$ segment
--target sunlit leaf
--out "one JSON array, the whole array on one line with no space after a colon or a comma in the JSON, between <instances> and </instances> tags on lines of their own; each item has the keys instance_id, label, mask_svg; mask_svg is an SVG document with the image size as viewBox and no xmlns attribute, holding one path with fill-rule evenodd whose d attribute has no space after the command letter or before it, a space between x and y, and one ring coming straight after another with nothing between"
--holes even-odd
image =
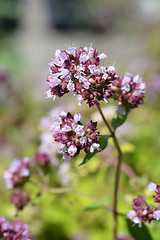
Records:
<instances>
[{"instance_id":1,"label":"sunlit leaf","mask_svg":"<svg viewBox=\"0 0 160 240\"><path fill-rule=\"evenodd\" d=\"M38 205L40 202L43 196L43 194L42 193L38 193L35 197L32 202L32 205Z\"/></svg>"}]
</instances>

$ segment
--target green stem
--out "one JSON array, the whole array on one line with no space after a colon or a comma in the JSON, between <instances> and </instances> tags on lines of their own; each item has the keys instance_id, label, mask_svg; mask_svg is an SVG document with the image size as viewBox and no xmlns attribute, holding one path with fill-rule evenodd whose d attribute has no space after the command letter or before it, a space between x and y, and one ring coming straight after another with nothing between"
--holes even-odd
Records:
<instances>
[{"instance_id":1,"label":"green stem","mask_svg":"<svg viewBox=\"0 0 160 240\"><path fill-rule=\"evenodd\" d=\"M113 140L116 148L118 152L118 161L116 169L115 178L114 196L114 202L113 204L114 214L115 212L114 217L114 225L113 232L114 240L117 240L117 213L116 215L117 209L118 194L119 184L120 172L122 160L123 158L122 152L119 145L118 141L114 133L113 138Z\"/></svg>"},{"instance_id":2,"label":"green stem","mask_svg":"<svg viewBox=\"0 0 160 240\"><path fill-rule=\"evenodd\" d=\"M121 149L116 136L115 134L115 130L116 129L112 130L105 117L99 105L97 103L97 107L100 114L105 124L109 130L113 139L114 144L116 149L117 149L118 155L118 161L116 169L115 178L114 194L113 207L114 227L113 225L113 239L116 240L118 239L117 234L117 223L118 225L117 216L117 205L118 197L119 181L121 165L123 157Z\"/></svg>"},{"instance_id":3,"label":"green stem","mask_svg":"<svg viewBox=\"0 0 160 240\"><path fill-rule=\"evenodd\" d=\"M114 133L114 132L109 125L103 114L102 109L101 111L100 105L96 104L98 105L96 105L101 116L105 124L109 130L111 134L111 137Z\"/></svg>"}]
</instances>

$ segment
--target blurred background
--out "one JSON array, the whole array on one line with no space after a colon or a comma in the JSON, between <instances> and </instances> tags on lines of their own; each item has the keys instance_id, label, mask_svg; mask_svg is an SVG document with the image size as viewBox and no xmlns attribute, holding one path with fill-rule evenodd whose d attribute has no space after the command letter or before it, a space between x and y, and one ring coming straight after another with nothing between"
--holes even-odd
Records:
<instances>
[{"instance_id":1,"label":"blurred background","mask_svg":"<svg viewBox=\"0 0 160 240\"><path fill-rule=\"evenodd\" d=\"M147 87L147 91L144 105L132 111L127 122L118 131L119 136L124 154L124 162L120 185L119 202L119 208L126 212L131 208L133 198L141 194L148 196L145 190L149 181L155 181L158 185L160 181L160 111L159 107L160 101L160 0L37 0L0 0L0 125L0 150L1 158L0 171L1 175L0 182L0 192L1 196L0 203L0 215L10 219L14 219L15 209L10 203L10 193L5 188L3 181L3 172L14 158L30 157L38 150L42 140L40 137L42 133L42 119L52 116L51 111L56 105L66 106L76 112L81 111L87 119L101 120L93 108L89 110L87 106L77 107L77 102L70 104L74 101L70 96L55 103L50 100L45 100L44 93L47 89L46 77L48 73L48 64L54 56L55 50L60 48L65 49L74 43L76 47L92 46L102 52L107 54L106 66L114 64L119 75L129 72L142 75ZM19 216L23 221L28 223L34 236L41 240L48 239L88 240L111 239L112 219L111 213L95 205L89 200L82 197L66 194L59 196L46 194L36 206L28 206ZM113 147L111 142L105 156L97 157L86 166L79 167L75 160L71 166L65 167L61 170L54 170L53 174L58 174L60 186L71 185L78 189L103 199L107 204L112 204L112 196L114 176L114 157L112 153ZM103 104L103 108L106 116L110 121L115 109L112 105ZM120 219L119 231L120 235L128 234L124 221ZM158 239L158 227L153 223L150 227L154 239ZM65 180L68 173L71 181ZM103 130L103 123L98 124Z\"/></svg>"}]
</instances>

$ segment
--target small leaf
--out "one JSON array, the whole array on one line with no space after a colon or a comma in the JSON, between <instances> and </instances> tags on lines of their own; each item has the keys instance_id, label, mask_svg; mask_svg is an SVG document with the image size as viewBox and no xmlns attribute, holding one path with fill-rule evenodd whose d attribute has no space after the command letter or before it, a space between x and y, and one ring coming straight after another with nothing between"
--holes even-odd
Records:
<instances>
[{"instance_id":1,"label":"small leaf","mask_svg":"<svg viewBox=\"0 0 160 240\"><path fill-rule=\"evenodd\" d=\"M122 125L126 120L129 112L130 112L130 108L126 108L126 112L125 115L120 115L117 113L114 114L111 125L113 125L111 126L115 129Z\"/></svg>"},{"instance_id":2,"label":"small leaf","mask_svg":"<svg viewBox=\"0 0 160 240\"><path fill-rule=\"evenodd\" d=\"M32 202L32 205L38 205L40 202L43 196L43 195L40 191L35 197Z\"/></svg>"},{"instance_id":3,"label":"small leaf","mask_svg":"<svg viewBox=\"0 0 160 240\"><path fill-rule=\"evenodd\" d=\"M79 164L79 166L80 166L88 162L96 153L101 152L96 149L93 153L90 152L86 154L86 155L82 163ZM99 149L100 147L101 151L105 149L107 147L108 143L108 138L99 138L99 142L100 146Z\"/></svg>"},{"instance_id":4,"label":"small leaf","mask_svg":"<svg viewBox=\"0 0 160 240\"><path fill-rule=\"evenodd\" d=\"M85 210L94 210L102 208L102 206L101 205L96 203L92 203L91 205L88 205L83 208Z\"/></svg>"},{"instance_id":5,"label":"small leaf","mask_svg":"<svg viewBox=\"0 0 160 240\"><path fill-rule=\"evenodd\" d=\"M130 219L126 219L127 226L130 233L134 238L134 239L139 240L145 239L146 240L153 240L153 239L150 234L148 229L144 223L142 221L142 227L138 227L137 223L135 226L134 224Z\"/></svg>"}]
</instances>

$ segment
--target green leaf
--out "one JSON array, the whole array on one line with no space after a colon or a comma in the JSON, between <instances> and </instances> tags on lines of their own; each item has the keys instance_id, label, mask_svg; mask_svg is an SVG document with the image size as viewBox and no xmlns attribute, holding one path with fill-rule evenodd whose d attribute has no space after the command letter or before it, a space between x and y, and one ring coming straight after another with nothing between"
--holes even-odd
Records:
<instances>
[{"instance_id":1,"label":"green leaf","mask_svg":"<svg viewBox=\"0 0 160 240\"><path fill-rule=\"evenodd\" d=\"M153 239L150 234L148 229L144 223L142 221L142 227L138 227L137 223L135 226L134 224L130 219L126 219L127 226L130 233L134 238L134 239L139 240L145 239L146 240L153 240Z\"/></svg>"},{"instance_id":2,"label":"green leaf","mask_svg":"<svg viewBox=\"0 0 160 240\"><path fill-rule=\"evenodd\" d=\"M126 108L126 112L125 115L120 115L117 113L114 114L111 124L114 129L115 129L122 125L126 120L129 112L130 112L130 108Z\"/></svg>"},{"instance_id":3,"label":"green leaf","mask_svg":"<svg viewBox=\"0 0 160 240\"><path fill-rule=\"evenodd\" d=\"M43 194L39 192L35 197L32 202L32 206L33 204L34 206L39 204L43 196Z\"/></svg>"},{"instance_id":4,"label":"green leaf","mask_svg":"<svg viewBox=\"0 0 160 240\"><path fill-rule=\"evenodd\" d=\"M98 152L100 152L96 149L93 153L90 152L86 154L85 158L84 158L83 162L82 162L78 165L80 166L86 163ZM105 149L107 147L108 143L108 138L99 138L99 142L101 151Z\"/></svg>"},{"instance_id":5,"label":"green leaf","mask_svg":"<svg viewBox=\"0 0 160 240\"><path fill-rule=\"evenodd\" d=\"M102 208L103 207L99 204L97 203L93 203L90 205L88 205L83 208L85 210L94 210Z\"/></svg>"}]
</instances>

